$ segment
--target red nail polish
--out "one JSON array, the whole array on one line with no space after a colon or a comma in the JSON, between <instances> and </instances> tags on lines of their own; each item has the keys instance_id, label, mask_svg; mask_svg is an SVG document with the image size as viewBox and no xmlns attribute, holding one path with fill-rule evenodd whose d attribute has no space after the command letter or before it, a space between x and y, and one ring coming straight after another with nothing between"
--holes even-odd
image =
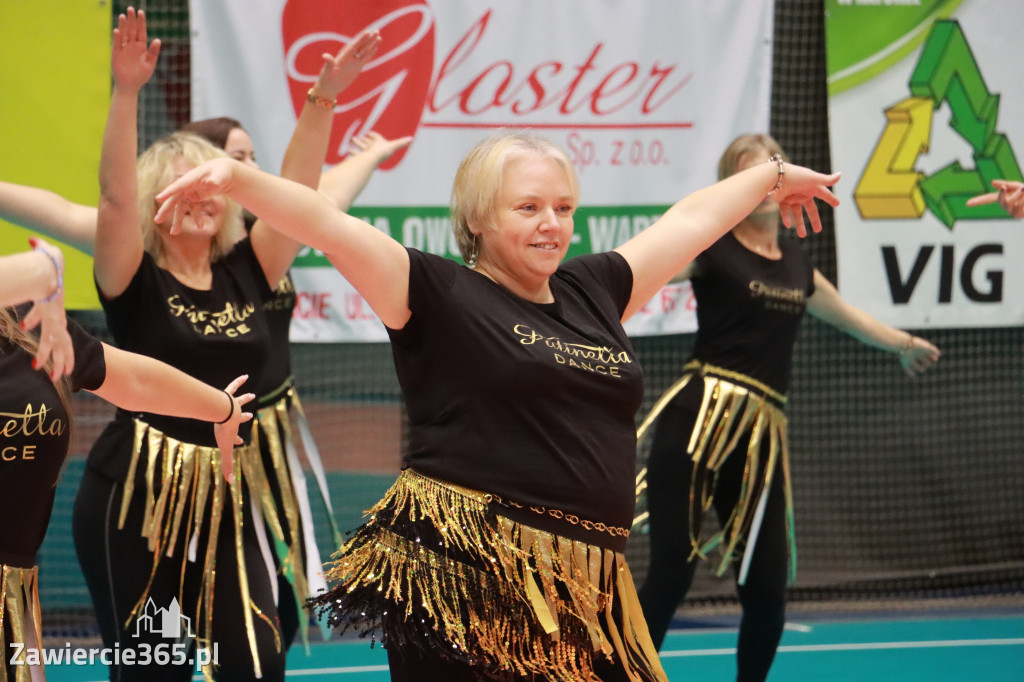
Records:
<instances>
[{"instance_id":1,"label":"red nail polish","mask_svg":"<svg viewBox=\"0 0 1024 682\"><path fill-rule=\"evenodd\" d=\"M33 369L37 369L38 368L37 361L35 358L33 358L32 363L32 367Z\"/></svg>"}]
</instances>

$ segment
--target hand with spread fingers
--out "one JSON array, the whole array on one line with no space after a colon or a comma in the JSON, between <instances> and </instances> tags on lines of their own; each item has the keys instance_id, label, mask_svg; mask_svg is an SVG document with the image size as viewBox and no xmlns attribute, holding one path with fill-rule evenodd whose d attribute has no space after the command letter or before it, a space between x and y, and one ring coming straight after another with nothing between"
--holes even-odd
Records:
<instances>
[{"instance_id":1,"label":"hand with spread fingers","mask_svg":"<svg viewBox=\"0 0 1024 682\"><path fill-rule=\"evenodd\" d=\"M231 381L224 391L230 402L230 407L227 416L223 421L214 424L214 433L221 456L221 463L223 475L228 482L234 482L234 460L232 456L234 445L241 445L245 442L238 434L239 425L249 421L253 418L253 413L243 411L244 405L255 399L255 394L251 393L235 396L236 392L247 379L249 375L242 375Z\"/></svg>"},{"instance_id":2,"label":"hand with spread fingers","mask_svg":"<svg viewBox=\"0 0 1024 682\"><path fill-rule=\"evenodd\" d=\"M56 286L52 293L34 299L34 304L21 323L24 329L31 330L40 325L38 349L33 360L33 368L44 368L50 362L49 377L56 382L74 370L74 353L71 339L67 329L67 321L64 308L64 286L63 282L64 264L63 254L59 249L39 238L31 238L30 244L36 252L44 256L47 262L43 265L43 270L54 269Z\"/></svg>"},{"instance_id":3,"label":"hand with spread fingers","mask_svg":"<svg viewBox=\"0 0 1024 682\"><path fill-rule=\"evenodd\" d=\"M992 186L998 191L971 197L966 203L967 207L978 206L998 202L1003 209L1014 218L1024 218L1024 182L1004 180L992 180Z\"/></svg>"},{"instance_id":4,"label":"hand with spread fingers","mask_svg":"<svg viewBox=\"0 0 1024 682\"><path fill-rule=\"evenodd\" d=\"M118 19L118 26L114 29L111 57L111 63L113 78L118 87L125 89L140 89L152 75L156 65L162 41L155 39L147 45L147 32L145 12L129 7Z\"/></svg>"},{"instance_id":5,"label":"hand with spread fingers","mask_svg":"<svg viewBox=\"0 0 1024 682\"><path fill-rule=\"evenodd\" d=\"M324 62L316 82L310 92L311 96L327 102L333 102L337 95L352 83L366 65L370 63L376 54L381 42L380 31L367 29L361 32L335 55L325 52L322 56Z\"/></svg>"}]
</instances>

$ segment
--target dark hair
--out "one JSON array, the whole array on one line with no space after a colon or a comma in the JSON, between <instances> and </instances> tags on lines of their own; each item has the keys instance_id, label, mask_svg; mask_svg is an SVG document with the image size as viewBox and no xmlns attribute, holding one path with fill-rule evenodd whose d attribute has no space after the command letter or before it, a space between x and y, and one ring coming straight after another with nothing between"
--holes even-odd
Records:
<instances>
[{"instance_id":1,"label":"dark hair","mask_svg":"<svg viewBox=\"0 0 1024 682\"><path fill-rule=\"evenodd\" d=\"M181 131L195 134L203 137L219 148L224 149L231 130L236 128L246 130L238 120L228 117L217 117L191 122L181 127Z\"/></svg>"}]
</instances>

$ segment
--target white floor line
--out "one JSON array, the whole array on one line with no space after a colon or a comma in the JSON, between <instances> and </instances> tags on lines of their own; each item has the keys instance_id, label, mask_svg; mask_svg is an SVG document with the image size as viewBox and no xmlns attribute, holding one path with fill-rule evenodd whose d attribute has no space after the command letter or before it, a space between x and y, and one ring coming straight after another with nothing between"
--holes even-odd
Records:
<instances>
[{"instance_id":1,"label":"white floor line","mask_svg":"<svg viewBox=\"0 0 1024 682\"><path fill-rule=\"evenodd\" d=\"M833 651L912 649L996 646L1024 646L1024 638L1010 638L1006 639L948 640L860 643L845 643L810 645L783 645L778 648L778 652L796 653ZM735 655L737 649L733 648L663 651L659 652L662 658L683 657L718 656Z\"/></svg>"}]
</instances>

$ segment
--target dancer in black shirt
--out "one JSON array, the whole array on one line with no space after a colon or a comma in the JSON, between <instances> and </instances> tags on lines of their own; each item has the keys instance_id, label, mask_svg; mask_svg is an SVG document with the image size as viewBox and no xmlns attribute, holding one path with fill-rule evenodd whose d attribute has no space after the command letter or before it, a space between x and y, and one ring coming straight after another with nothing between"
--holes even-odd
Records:
<instances>
[{"instance_id":1,"label":"dancer in black shirt","mask_svg":"<svg viewBox=\"0 0 1024 682\"><path fill-rule=\"evenodd\" d=\"M672 616L689 587L699 559L718 549L717 574L734 567L743 612L738 647L738 681L763 680L772 662L784 624L786 584L795 561L788 561L787 547L794 550L786 417L783 411L798 328L805 310L869 345L894 353L907 374L919 374L939 359L939 350L923 339L888 326L842 301L833 285L813 267L797 242L779 238L779 206L770 195L682 271L676 280L690 279L697 302L698 331L693 354L681 377L655 405L640 427L640 438L658 420L645 477L652 560L640 591L640 600L655 645L660 648ZM736 139L724 153L719 168L720 179L764 164L769 158L784 159L777 143L768 135L745 135ZM713 505L722 527L710 538L701 533L701 517Z\"/></svg>"}]
</instances>

